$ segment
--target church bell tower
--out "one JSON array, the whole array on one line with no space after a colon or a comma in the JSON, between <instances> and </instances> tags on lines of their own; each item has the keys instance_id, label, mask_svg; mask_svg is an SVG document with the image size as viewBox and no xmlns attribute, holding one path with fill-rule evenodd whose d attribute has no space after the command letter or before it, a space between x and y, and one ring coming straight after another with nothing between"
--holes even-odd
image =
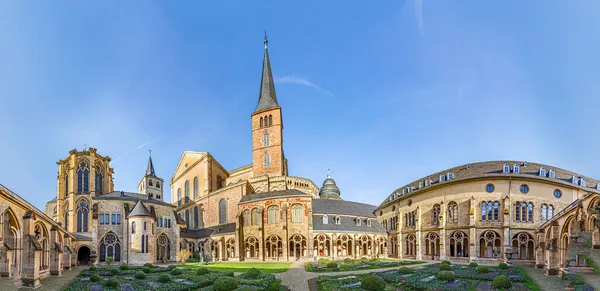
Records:
<instances>
[{"instance_id":1,"label":"church bell tower","mask_svg":"<svg viewBox=\"0 0 600 291\"><path fill-rule=\"evenodd\" d=\"M151 154L151 150L149 150L149 158L146 171L144 176L138 185L138 192L141 194L147 194L149 199L153 199L162 200L163 196L164 180L156 176L152 160Z\"/></svg>"},{"instance_id":2,"label":"church bell tower","mask_svg":"<svg viewBox=\"0 0 600 291\"><path fill-rule=\"evenodd\" d=\"M264 45L264 55L262 73L258 104L251 116L252 122L253 171L255 177L263 175L276 176L288 176L287 161L284 156L283 147L283 122L281 110L278 104L273 79L268 51L268 41L265 34Z\"/></svg>"}]
</instances>

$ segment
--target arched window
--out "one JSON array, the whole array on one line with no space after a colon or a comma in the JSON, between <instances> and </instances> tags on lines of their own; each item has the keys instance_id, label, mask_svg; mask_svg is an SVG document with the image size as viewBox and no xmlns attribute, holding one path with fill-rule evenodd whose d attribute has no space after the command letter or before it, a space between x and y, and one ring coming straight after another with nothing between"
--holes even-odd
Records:
<instances>
[{"instance_id":1,"label":"arched window","mask_svg":"<svg viewBox=\"0 0 600 291\"><path fill-rule=\"evenodd\" d=\"M440 206L439 204L435 204L432 209L432 225L439 225Z\"/></svg>"},{"instance_id":2,"label":"arched window","mask_svg":"<svg viewBox=\"0 0 600 291\"><path fill-rule=\"evenodd\" d=\"M244 226L249 226L251 225L250 212L249 210L244 210L243 215L243 220Z\"/></svg>"},{"instance_id":3,"label":"arched window","mask_svg":"<svg viewBox=\"0 0 600 291\"><path fill-rule=\"evenodd\" d=\"M265 152L264 156L263 167L266 168L270 167L270 160L269 153L267 152Z\"/></svg>"},{"instance_id":4,"label":"arched window","mask_svg":"<svg viewBox=\"0 0 600 291\"><path fill-rule=\"evenodd\" d=\"M97 195L100 194L102 194L102 174L101 167L100 165L96 165L95 170L95 191Z\"/></svg>"},{"instance_id":5,"label":"arched window","mask_svg":"<svg viewBox=\"0 0 600 291\"><path fill-rule=\"evenodd\" d=\"M142 248L141 252L144 253L146 253L145 248L146 244L145 243L145 237L143 234L141 237L141 244Z\"/></svg>"},{"instance_id":6,"label":"arched window","mask_svg":"<svg viewBox=\"0 0 600 291\"><path fill-rule=\"evenodd\" d=\"M184 186L185 203L187 203L189 200L189 180L186 180Z\"/></svg>"},{"instance_id":7,"label":"arched window","mask_svg":"<svg viewBox=\"0 0 600 291\"><path fill-rule=\"evenodd\" d=\"M177 200L178 206L181 206L181 188L178 188L177 191Z\"/></svg>"},{"instance_id":8,"label":"arched window","mask_svg":"<svg viewBox=\"0 0 600 291\"><path fill-rule=\"evenodd\" d=\"M158 180L156 183L156 187L160 189L160 183Z\"/></svg>"},{"instance_id":9,"label":"arched window","mask_svg":"<svg viewBox=\"0 0 600 291\"><path fill-rule=\"evenodd\" d=\"M322 220L323 220L323 224L328 224L328 215L323 215Z\"/></svg>"},{"instance_id":10,"label":"arched window","mask_svg":"<svg viewBox=\"0 0 600 291\"><path fill-rule=\"evenodd\" d=\"M219 223L222 224L227 222L227 204L226 200L222 199L219 202Z\"/></svg>"},{"instance_id":11,"label":"arched window","mask_svg":"<svg viewBox=\"0 0 600 291\"><path fill-rule=\"evenodd\" d=\"M64 192L65 197L68 197L69 193L69 172L68 174L69 169L67 167L67 170L66 170L64 179L65 183L65 194Z\"/></svg>"},{"instance_id":12,"label":"arched window","mask_svg":"<svg viewBox=\"0 0 600 291\"><path fill-rule=\"evenodd\" d=\"M83 200L80 200L77 206L77 232L88 232L88 217L89 209L87 201Z\"/></svg>"},{"instance_id":13,"label":"arched window","mask_svg":"<svg viewBox=\"0 0 600 291\"><path fill-rule=\"evenodd\" d=\"M153 186L153 182L150 178L148 184L149 186Z\"/></svg>"},{"instance_id":14,"label":"arched window","mask_svg":"<svg viewBox=\"0 0 600 291\"><path fill-rule=\"evenodd\" d=\"M551 219L553 216L553 207L554 206L550 205L548 207L548 219Z\"/></svg>"},{"instance_id":15,"label":"arched window","mask_svg":"<svg viewBox=\"0 0 600 291\"><path fill-rule=\"evenodd\" d=\"M546 176L546 172L545 168L541 167L539 170L539 175L544 177Z\"/></svg>"},{"instance_id":16,"label":"arched window","mask_svg":"<svg viewBox=\"0 0 600 291\"><path fill-rule=\"evenodd\" d=\"M510 172L510 168L509 164L504 164L503 169L503 173L508 173Z\"/></svg>"},{"instance_id":17,"label":"arched window","mask_svg":"<svg viewBox=\"0 0 600 291\"><path fill-rule=\"evenodd\" d=\"M115 262L120 262L121 256L121 251L120 242L117 236L114 233L110 232L105 235L101 242L99 247L100 251L100 255L99 259L101 262L105 262L107 257L113 257Z\"/></svg>"},{"instance_id":18,"label":"arched window","mask_svg":"<svg viewBox=\"0 0 600 291\"><path fill-rule=\"evenodd\" d=\"M272 206L268 207L268 220L267 218L268 224L277 224L279 221L279 211L277 206Z\"/></svg>"},{"instance_id":19,"label":"arched window","mask_svg":"<svg viewBox=\"0 0 600 291\"><path fill-rule=\"evenodd\" d=\"M520 173L520 166L518 164L514 164L513 167L513 173Z\"/></svg>"},{"instance_id":20,"label":"arched window","mask_svg":"<svg viewBox=\"0 0 600 291\"><path fill-rule=\"evenodd\" d=\"M185 212L185 216L186 228L189 229L190 229L190 215L189 210L186 210Z\"/></svg>"},{"instance_id":21,"label":"arched window","mask_svg":"<svg viewBox=\"0 0 600 291\"><path fill-rule=\"evenodd\" d=\"M65 203L64 210L64 228L68 230L69 222L69 207L68 203Z\"/></svg>"},{"instance_id":22,"label":"arched window","mask_svg":"<svg viewBox=\"0 0 600 291\"><path fill-rule=\"evenodd\" d=\"M197 206L195 207L194 208L194 229L197 229L199 226L199 210Z\"/></svg>"},{"instance_id":23,"label":"arched window","mask_svg":"<svg viewBox=\"0 0 600 291\"><path fill-rule=\"evenodd\" d=\"M263 134L263 146L265 147L269 146L269 135L268 131L265 131Z\"/></svg>"},{"instance_id":24,"label":"arched window","mask_svg":"<svg viewBox=\"0 0 600 291\"><path fill-rule=\"evenodd\" d=\"M458 222L458 206L456 202L453 201L448 204L448 223L455 224L459 223Z\"/></svg>"},{"instance_id":25,"label":"arched window","mask_svg":"<svg viewBox=\"0 0 600 291\"><path fill-rule=\"evenodd\" d=\"M335 223L336 225L340 225L341 223L341 219L339 215L336 215L335 218Z\"/></svg>"},{"instance_id":26,"label":"arched window","mask_svg":"<svg viewBox=\"0 0 600 291\"><path fill-rule=\"evenodd\" d=\"M439 181L441 182L445 182L446 180L446 178L445 174L440 174L439 177Z\"/></svg>"},{"instance_id":27,"label":"arched window","mask_svg":"<svg viewBox=\"0 0 600 291\"><path fill-rule=\"evenodd\" d=\"M534 204L530 203L528 205L528 222L533 222L533 205Z\"/></svg>"},{"instance_id":28,"label":"arched window","mask_svg":"<svg viewBox=\"0 0 600 291\"><path fill-rule=\"evenodd\" d=\"M252 209L252 225L257 226L261 224L260 219L259 210L257 208L253 208L255 209Z\"/></svg>"},{"instance_id":29,"label":"arched window","mask_svg":"<svg viewBox=\"0 0 600 291\"><path fill-rule=\"evenodd\" d=\"M198 177L194 177L193 184L193 196L195 200L198 196Z\"/></svg>"},{"instance_id":30,"label":"arched window","mask_svg":"<svg viewBox=\"0 0 600 291\"><path fill-rule=\"evenodd\" d=\"M521 222L521 218L520 213L521 215L520 206L521 204L518 200L515 204L515 220L519 222L520 220Z\"/></svg>"},{"instance_id":31,"label":"arched window","mask_svg":"<svg viewBox=\"0 0 600 291\"><path fill-rule=\"evenodd\" d=\"M548 175L549 178L555 178L555 171L552 169L550 169Z\"/></svg>"},{"instance_id":32,"label":"arched window","mask_svg":"<svg viewBox=\"0 0 600 291\"><path fill-rule=\"evenodd\" d=\"M268 123L270 127L272 124L272 115L269 115L268 120L270 121Z\"/></svg>"},{"instance_id":33,"label":"arched window","mask_svg":"<svg viewBox=\"0 0 600 291\"><path fill-rule=\"evenodd\" d=\"M292 213L292 223L302 223L303 221L303 206L299 204L295 204L291 207Z\"/></svg>"},{"instance_id":34,"label":"arched window","mask_svg":"<svg viewBox=\"0 0 600 291\"><path fill-rule=\"evenodd\" d=\"M147 230L147 222L144 222L143 225L143 229L144 231Z\"/></svg>"},{"instance_id":35,"label":"arched window","mask_svg":"<svg viewBox=\"0 0 600 291\"><path fill-rule=\"evenodd\" d=\"M542 221L546 221L547 219L547 210L548 208L546 204L542 204L541 209L541 215Z\"/></svg>"},{"instance_id":36,"label":"arched window","mask_svg":"<svg viewBox=\"0 0 600 291\"><path fill-rule=\"evenodd\" d=\"M263 117L260 117L260 127L262 128L264 126L263 121Z\"/></svg>"},{"instance_id":37,"label":"arched window","mask_svg":"<svg viewBox=\"0 0 600 291\"><path fill-rule=\"evenodd\" d=\"M136 223L134 222L132 222L131 229L131 233L134 234L136 233Z\"/></svg>"},{"instance_id":38,"label":"arched window","mask_svg":"<svg viewBox=\"0 0 600 291\"><path fill-rule=\"evenodd\" d=\"M223 180L221 176L219 175L217 175L217 189L219 189L223 187Z\"/></svg>"},{"instance_id":39,"label":"arched window","mask_svg":"<svg viewBox=\"0 0 600 291\"><path fill-rule=\"evenodd\" d=\"M89 168L86 162L81 162L77 171L78 177L78 193L88 193L89 191Z\"/></svg>"},{"instance_id":40,"label":"arched window","mask_svg":"<svg viewBox=\"0 0 600 291\"><path fill-rule=\"evenodd\" d=\"M494 220L499 220L499 204L496 200L493 205L494 205Z\"/></svg>"},{"instance_id":41,"label":"arched window","mask_svg":"<svg viewBox=\"0 0 600 291\"><path fill-rule=\"evenodd\" d=\"M481 209L482 220L486 220L487 214L486 216L487 212L487 204L486 202L482 202Z\"/></svg>"},{"instance_id":42,"label":"arched window","mask_svg":"<svg viewBox=\"0 0 600 291\"><path fill-rule=\"evenodd\" d=\"M359 217L357 217L355 218L356 226L361 226L362 222L361 218Z\"/></svg>"}]
</instances>

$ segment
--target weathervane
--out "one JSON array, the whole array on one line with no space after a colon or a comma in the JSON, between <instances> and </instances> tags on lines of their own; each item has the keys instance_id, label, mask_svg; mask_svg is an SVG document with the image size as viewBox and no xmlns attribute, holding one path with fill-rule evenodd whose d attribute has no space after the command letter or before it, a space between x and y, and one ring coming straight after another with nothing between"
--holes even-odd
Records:
<instances>
[{"instance_id":1,"label":"weathervane","mask_svg":"<svg viewBox=\"0 0 600 291\"><path fill-rule=\"evenodd\" d=\"M147 150L149 151L149 155L151 158L151 154L152 150L151 149Z\"/></svg>"},{"instance_id":2,"label":"weathervane","mask_svg":"<svg viewBox=\"0 0 600 291\"><path fill-rule=\"evenodd\" d=\"M268 45L268 40L266 30L264 30L264 35L265 33L264 40L264 44L266 50Z\"/></svg>"},{"instance_id":3,"label":"weathervane","mask_svg":"<svg viewBox=\"0 0 600 291\"><path fill-rule=\"evenodd\" d=\"M328 171L327 178L331 178L330 173L330 168L328 168Z\"/></svg>"}]
</instances>

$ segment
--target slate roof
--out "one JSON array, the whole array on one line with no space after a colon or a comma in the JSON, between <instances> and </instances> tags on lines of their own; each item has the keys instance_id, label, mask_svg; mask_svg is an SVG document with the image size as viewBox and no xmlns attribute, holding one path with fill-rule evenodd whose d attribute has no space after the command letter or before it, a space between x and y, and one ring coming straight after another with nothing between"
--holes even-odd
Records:
<instances>
[{"instance_id":1,"label":"slate roof","mask_svg":"<svg viewBox=\"0 0 600 291\"><path fill-rule=\"evenodd\" d=\"M92 240L91 236L83 235L85 234L78 233L72 232L74 233L70 233L77 239L75 240L82 241L90 241Z\"/></svg>"},{"instance_id":2,"label":"slate roof","mask_svg":"<svg viewBox=\"0 0 600 291\"><path fill-rule=\"evenodd\" d=\"M195 230L191 230L183 229L180 233L181 237L186 238L193 238L197 239L206 238L212 235L217 235L234 233L236 229L236 223L229 223Z\"/></svg>"},{"instance_id":3,"label":"slate roof","mask_svg":"<svg viewBox=\"0 0 600 291\"><path fill-rule=\"evenodd\" d=\"M267 47L268 41L265 36L265 45L263 65L262 72L261 82L259 96L259 100L255 112L258 112L267 109L272 108L279 107L276 96L275 88L273 79L268 51Z\"/></svg>"},{"instance_id":4,"label":"slate roof","mask_svg":"<svg viewBox=\"0 0 600 291\"><path fill-rule=\"evenodd\" d=\"M145 174L147 175L156 176L151 156L150 155L148 162L147 169Z\"/></svg>"},{"instance_id":5,"label":"slate roof","mask_svg":"<svg viewBox=\"0 0 600 291\"><path fill-rule=\"evenodd\" d=\"M240 203L244 203L261 200L266 199L278 198L287 197L295 197L299 196L306 197L312 197L312 195L305 193L295 189L288 189L286 190L276 191L256 193L243 196L240 201Z\"/></svg>"},{"instance_id":6,"label":"slate roof","mask_svg":"<svg viewBox=\"0 0 600 291\"><path fill-rule=\"evenodd\" d=\"M122 200L135 201L142 200L146 203L154 203L172 207L175 208L176 206L161 200L157 199L149 199L148 195L144 194L129 192L124 192L122 197L120 191L115 191L110 193L104 194L97 196L91 198L94 199L111 199Z\"/></svg>"},{"instance_id":7,"label":"slate roof","mask_svg":"<svg viewBox=\"0 0 600 291\"><path fill-rule=\"evenodd\" d=\"M132 217L143 216L154 217L154 216L146 207L141 200L138 200L138 201L134 206L130 213L129 213L127 217Z\"/></svg>"},{"instance_id":8,"label":"slate roof","mask_svg":"<svg viewBox=\"0 0 600 291\"><path fill-rule=\"evenodd\" d=\"M323 215L313 214L313 231L315 232L319 231L354 232L384 233L387 232L375 218L370 218L371 223L371 227L367 226L366 218L361 217L362 221L360 226L357 226L355 219L355 217L344 216L340 216L340 224L335 224L334 219L335 215L328 215L328 224L323 224Z\"/></svg>"},{"instance_id":9,"label":"slate roof","mask_svg":"<svg viewBox=\"0 0 600 291\"><path fill-rule=\"evenodd\" d=\"M376 206L372 205L355 202L340 200L312 199L312 209L313 213L330 214L337 214L358 216L367 217L377 217L374 213Z\"/></svg>"},{"instance_id":10,"label":"slate roof","mask_svg":"<svg viewBox=\"0 0 600 291\"><path fill-rule=\"evenodd\" d=\"M517 161L486 161L466 164L434 173L405 185L397 189L384 200L378 207L383 207L392 201L388 198L395 192L398 198L409 195L413 195L423 189L426 191L429 187L454 181L458 181L484 177L518 177L531 178L565 184L570 186L584 189L590 192L600 193L595 187L599 184L598 180L566 170L548 165L531 162ZM585 178L587 186L583 187L570 182L573 176ZM440 182L440 175L447 175L450 171L454 176L452 180ZM427 179L430 178L430 185L419 188L419 183ZM503 173L503 168L504 164L509 164L511 173ZM520 165L520 173L512 173L514 164ZM548 172L551 168L555 173L555 178L549 178ZM410 186L413 188L412 192L403 194L403 190ZM540 176L539 172L542 167L546 170L546 176Z\"/></svg>"}]
</instances>

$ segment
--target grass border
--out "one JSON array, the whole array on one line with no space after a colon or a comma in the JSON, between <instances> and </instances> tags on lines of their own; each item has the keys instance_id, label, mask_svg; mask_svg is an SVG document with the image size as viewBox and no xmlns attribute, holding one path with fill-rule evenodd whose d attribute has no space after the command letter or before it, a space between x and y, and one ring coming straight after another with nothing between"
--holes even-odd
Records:
<instances>
[{"instance_id":1,"label":"grass border","mask_svg":"<svg viewBox=\"0 0 600 291\"><path fill-rule=\"evenodd\" d=\"M523 267L518 267L518 268L521 273L525 278L526 279L525 283L524 283L526 287L533 291L541 291L541 287L529 276Z\"/></svg>"}]
</instances>

